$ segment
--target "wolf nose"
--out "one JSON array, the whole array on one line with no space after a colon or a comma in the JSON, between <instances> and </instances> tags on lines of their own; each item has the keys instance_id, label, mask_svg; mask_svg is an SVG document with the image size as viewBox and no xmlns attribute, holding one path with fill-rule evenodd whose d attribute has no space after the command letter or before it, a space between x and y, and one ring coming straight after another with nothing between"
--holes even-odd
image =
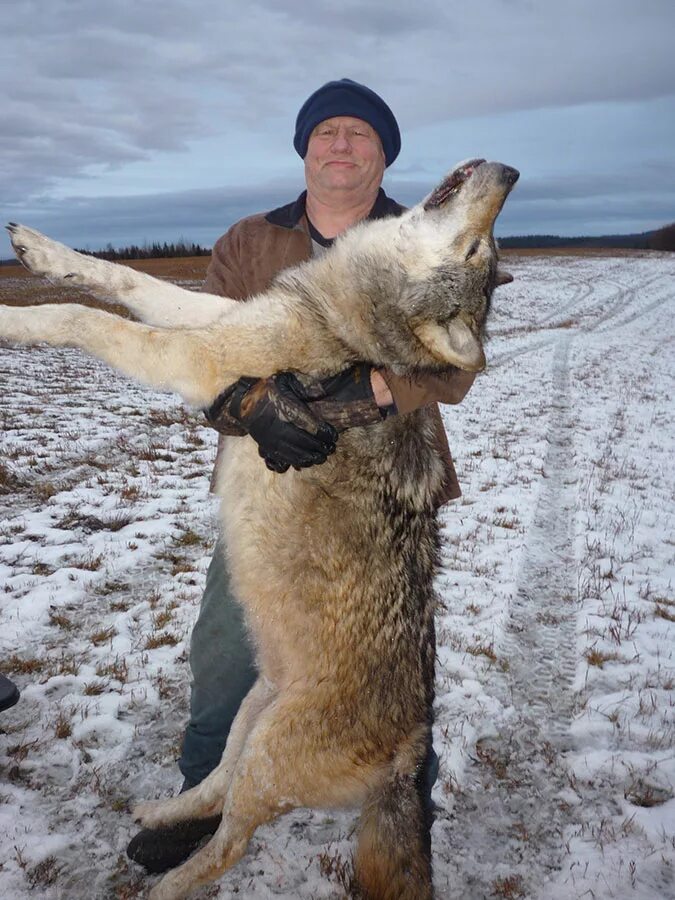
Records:
<instances>
[{"instance_id":1,"label":"wolf nose","mask_svg":"<svg viewBox=\"0 0 675 900\"><path fill-rule=\"evenodd\" d=\"M509 186L513 186L519 178L520 172L514 168L509 166L503 165L503 177Z\"/></svg>"}]
</instances>

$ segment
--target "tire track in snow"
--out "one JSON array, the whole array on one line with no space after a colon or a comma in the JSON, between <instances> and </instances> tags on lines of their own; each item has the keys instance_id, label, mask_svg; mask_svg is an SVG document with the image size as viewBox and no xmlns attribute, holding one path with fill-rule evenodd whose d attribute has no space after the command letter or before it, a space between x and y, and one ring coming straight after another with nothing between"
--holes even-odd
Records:
<instances>
[{"instance_id":1,"label":"tire track in snow","mask_svg":"<svg viewBox=\"0 0 675 900\"><path fill-rule=\"evenodd\" d=\"M586 326L581 329L587 333L603 333L630 324L646 315L672 297L672 275L668 280L664 279L663 291L657 297L642 305L631 306L627 304L615 311L611 312Z\"/></svg>"},{"instance_id":2,"label":"tire track in snow","mask_svg":"<svg viewBox=\"0 0 675 900\"><path fill-rule=\"evenodd\" d=\"M548 449L543 467L545 475L532 524L530 528L516 595L511 606L503 650L510 662L509 687L514 705L559 737L567 733L571 715L572 698L570 684L575 672L575 586L573 581L574 557L571 519L575 500L575 479L571 469L573 423L570 419L569 394L569 352L574 335L565 335L557 344L552 360L553 390L550 419L547 434Z\"/></svg>"},{"instance_id":3,"label":"tire track in snow","mask_svg":"<svg viewBox=\"0 0 675 900\"><path fill-rule=\"evenodd\" d=\"M572 431L569 403L569 353L574 334L565 334L557 343L552 359L553 387L544 480L529 536L499 655L509 661L509 671L493 689L501 696L506 712L493 735L477 740L476 753L449 818L436 826L448 833L442 843L451 848L464 882L445 887L440 895L457 900L481 900L494 894L496 880L510 878L525 897L542 897L541 888L550 873L560 868L564 852L562 834L567 818L561 795L567 784L561 753L569 746L569 729L572 713L576 642L576 611L573 571L572 512L574 505L574 479L570 466Z\"/></svg>"},{"instance_id":4,"label":"tire track in snow","mask_svg":"<svg viewBox=\"0 0 675 900\"><path fill-rule=\"evenodd\" d=\"M581 332L588 333L599 329L606 324L613 328L614 323L628 324L646 313L663 301L668 295L673 276L658 275L651 278L630 283L611 281L616 290L615 298L604 298L601 302L584 309L578 306L579 302L592 299L593 287L588 292L584 291L558 311L546 315L532 326L534 330L529 333L514 336L522 345L497 354L489 360L490 368L495 369L521 356L554 345L560 340L559 331L561 327L568 328L572 332ZM599 313L591 321L570 325L566 325L566 320L574 313L587 316L595 312ZM655 282L663 282L663 297L653 298ZM640 303L641 292L650 297L650 302L645 305ZM551 333L546 336L541 335L550 329ZM605 309L605 303L611 303L609 307ZM606 279L604 284L611 283ZM555 317L557 322L550 321Z\"/></svg>"}]
</instances>

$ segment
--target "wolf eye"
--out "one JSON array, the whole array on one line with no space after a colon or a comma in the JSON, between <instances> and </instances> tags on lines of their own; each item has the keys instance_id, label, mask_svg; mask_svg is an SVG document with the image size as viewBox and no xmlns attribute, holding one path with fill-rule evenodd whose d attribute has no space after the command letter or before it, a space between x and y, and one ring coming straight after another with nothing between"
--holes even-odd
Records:
<instances>
[{"instance_id":1,"label":"wolf eye","mask_svg":"<svg viewBox=\"0 0 675 900\"><path fill-rule=\"evenodd\" d=\"M480 245L480 239L476 239L472 244L469 249L465 257L465 262L475 255Z\"/></svg>"}]
</instances>

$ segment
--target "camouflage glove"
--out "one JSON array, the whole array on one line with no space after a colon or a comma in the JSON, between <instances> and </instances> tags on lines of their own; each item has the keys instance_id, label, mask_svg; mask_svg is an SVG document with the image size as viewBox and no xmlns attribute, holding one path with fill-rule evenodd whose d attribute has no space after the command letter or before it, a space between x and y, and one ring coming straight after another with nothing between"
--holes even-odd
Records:
<instances>
[{"instance_id":1,"label":"camouflage glove","mask_svg":"<svg viewBox=\"0 0 675 900\"><path fill-rule=\"evenodd\" d=\"M304 388L311 409L314 414L331 423L340 431L353 427L375 424L396 413L396 406L379 407L376 402L371 383L372 366L365 363L358 363L350 368L323 380L309 383Z\"/></svg>"},{"instance_id":2,"label":"camouflage glove","mask_svg":"<svg viewBox=\"0 0 675 900\"><path fill-rule=\"evenodd\" d=\"M259 452L269 469L278 473L286 472L290 466L299 469L323 463L335 449L338 434L333 426L314 415L306 403L307 395L300 381L291 373L282 373L267 379L242 378L224 392L206 412L207 420L217 428L224 419L234 420L258 443Z\"/></svg>"}]
</instances>

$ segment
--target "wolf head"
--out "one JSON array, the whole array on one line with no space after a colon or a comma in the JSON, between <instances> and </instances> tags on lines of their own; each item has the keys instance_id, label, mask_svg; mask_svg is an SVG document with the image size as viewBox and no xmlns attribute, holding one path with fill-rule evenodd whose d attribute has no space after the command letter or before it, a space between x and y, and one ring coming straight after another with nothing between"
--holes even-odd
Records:
<instances>
[{"instance_id":1,"label":"wolf head","mask_svg":"<svg viewBox=\"0 0 675 900\"><path fill-rule=\"evenodd\" d=\"M458 165L421 203L408 213L409 221L401 223L404 234L412 226L412 243L418 258L410 263L408 301L419 313L409 317L409 325L427 353L442 364L455 366L471 371L480 371L486 364L481 340L493 289L511 277L498 272L496 246L493 234L494 223L510 191L518 179L519 171L500 163L474 159Z\"/></svg>"},{"instance_id":2,"label":"wolf head","mask_svg":"<svg viewBox=\"0 0 675 900\"><path fill-rule=\"evenodd\" d=\"M477 372L486 366L482 343L484 325L494 287L512 278L498 271L496 246L493 234L494 222L520 173L504 164L474 159L456 166L429 196L398 218L369 222L348 231L334 247L344 269L350 269L349 289L342 303L335 303L342 315L341 331L346 343L355 348L356 358L377 360L403 375L423 369L440 371L451 366ZM358 342L366 334L373 338L369 346ZM333 279L331 296L334 301L336 285ZM351 306L348 294L358 299Z\"/></svg>"}]
</instances>

